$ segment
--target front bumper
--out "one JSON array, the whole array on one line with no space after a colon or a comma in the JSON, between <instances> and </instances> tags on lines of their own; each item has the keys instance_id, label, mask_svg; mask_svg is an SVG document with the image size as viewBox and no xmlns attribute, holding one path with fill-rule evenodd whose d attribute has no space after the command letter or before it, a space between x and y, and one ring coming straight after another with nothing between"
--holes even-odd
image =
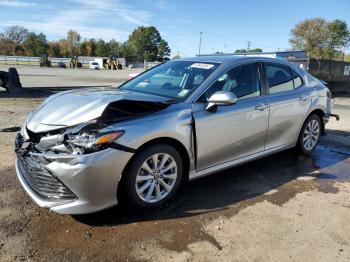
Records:
<instances>
[{"instance_id":1,"label":"front bumper","mask_svg":"<svg viewBox=\"0 0 350 262\"><path fill-rule=\"evenodd\" d=\"M16 169L17 175L22 185L29 195L39 206L49 208L53 211L64 214L82 214L95 212L118 204L117 197L117 189L123 170L133 154L128 152L110 148L101 151L85 155L43 154L25 156L32 159L25 163L37 163L48 174L52 175L56 183L49 179L45 186L45 178L41 178L36 168L31 166L27 167L23 166L22 156L18 155L16 162ZM30 171L32 172L30 177L28 177ZM48 195L46 192L53 193ZM36 183L40 180L40 184ZM54 190L58 191L55 194Z\"/></svg>"}]
</instances>

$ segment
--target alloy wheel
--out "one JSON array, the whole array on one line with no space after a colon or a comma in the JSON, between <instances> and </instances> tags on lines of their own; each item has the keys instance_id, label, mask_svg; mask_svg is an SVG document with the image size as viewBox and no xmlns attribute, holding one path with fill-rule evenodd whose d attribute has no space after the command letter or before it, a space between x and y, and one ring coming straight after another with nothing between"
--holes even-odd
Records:
<instances>
[{"instance_id":1,"label":"alloy wheel","mask_svg":"<svg viewBox=\"0 0 350 262\"><path fill-rule=\"evenodd\" d=\"M318 121L314 119L312 119L307 125L304 131L303 138L303 145L305 149L309 151L313 149L316 145L318 141L320 133L320 126Z\"/></svg>"},{"instance_id":2,"label":"alloy wheel","mask_svg":"<svg viewBox=\"0 0 350 262\"><path fill-rule=\"evenodd\" d=\"M159 201L166 197L170 193L174 187L177 179L177 166L176 162L172 156L168 154L164 153L158 153L151 156L143 163L138 172L136 177L135 186L137 194L139 198L148 203L154 203Z\"/></svg>"}]
</instances>

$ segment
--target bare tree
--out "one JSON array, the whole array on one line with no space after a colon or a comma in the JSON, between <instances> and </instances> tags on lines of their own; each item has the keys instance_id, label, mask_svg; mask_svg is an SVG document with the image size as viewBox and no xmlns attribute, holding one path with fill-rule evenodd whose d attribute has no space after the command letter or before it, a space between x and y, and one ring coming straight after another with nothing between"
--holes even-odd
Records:
<instances>
[{"instance_id":1,"label":"bare tree","mask_svg":"<svg viewBox=\"0 0 350 262\"><path fill-rule=\"evenodd\" d=\"M6 28L5 29L5 37L14 42L15 45L18 46L24 41L28 33L28 30L22 26L14 25L15 26L10 26Z\"/></svg>"},{"instance_id":2,"label":"bare tree","mask_svg":"<svg viewBox=\"0 0 350 262\"><path fill-rule=\"evenodd\" d=\"M28 30L22 26L14 25L15 26L10 26L6 28L5 29L4 37L7 41L8 42L12 42L13 45L12 50L12 54L15 55L20 48L20 46L26 38L27 34L28 34Z\"/></svg>"},{"instance_id":3,"label":"bare tree","mask_svg":"<svg viewBox=\"0 0 350 262\"><path fill-rule=\"evenodd\" d=\"M67 37L68 51L70 56L77 55L78 47L80 43L81 37L79 33L77 31L73 30L69 30L67 33Z\"/></svg>"}]
</instances>

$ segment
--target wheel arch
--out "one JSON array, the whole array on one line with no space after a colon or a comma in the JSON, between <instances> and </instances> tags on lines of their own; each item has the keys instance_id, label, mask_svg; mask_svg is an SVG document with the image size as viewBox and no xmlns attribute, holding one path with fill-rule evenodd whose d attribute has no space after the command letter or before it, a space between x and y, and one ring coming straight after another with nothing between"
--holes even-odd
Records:
<instances>
[{"instance_id":1,"label":"wheel arch","mask_svg":"<svg viewBox=\"0 0 350 262\"><path fill-rule=\"evenodd\" d=\"M314 114L319 116L321 123L321 133L323 134L325 131L325 125L323 120L323 116L324 117L326 113L321 109L317 108L317 109L312 110L307 116L304 121L303 124L307 118L311 115Z\"/></svg>"},{"instance_id":2,"label":"wheel arch","mask_svg":"<svg viewBox=\"0 0 350 262\"><path fill-rule=\"evenodd\" d=\"M181 158L183 162L184 173L183 174L188 177L188 174L190 162L190 157L188 152L185 146L178 140L174 138L168 137L159 137L148 141L142 145L136 150L135 155L139 152L143 150L144 148L157 144L166 144L171 146L175 148L180 154Z\"/></svg>"},{"instance_id":3,"label":"wheel arch","mask_svg":"<svg viewBox=\"0 0 350 262\"><path fill-rule=\"evenodd\" d=\"M180 183L185 183L189 181L189 177L190 159L189 153L186 148L179 140L169 137L158 137L160 138L155 138L146 142L136 149L133 156L130 158L123 171L118 186L117 193L117 197L119 200L122 196L123 192L122 192L124 180L126 173L130 167L130 166L137 155L140 152L146 148L157 144L165 144L169 145L173 147L178 151L183 162L183 173L182 182Z\"/></svg>"},{"instance_id":4,"label":"wheel arch","mask_svg":"<svg viewBox=\"0 0 350 262\"><path fill-rule=\"evenodd\" d=\"M297 138L295 142L295 144L297 143L301 130L305 122L310 115L315 114L319 116L321 121L321 134L324 134L325 130L325 125L323 119L323 118L325 115L325 111L319 108L314 108L308 112L302 122L299 128L299 130Z\"/></svg>"}]
</instances>

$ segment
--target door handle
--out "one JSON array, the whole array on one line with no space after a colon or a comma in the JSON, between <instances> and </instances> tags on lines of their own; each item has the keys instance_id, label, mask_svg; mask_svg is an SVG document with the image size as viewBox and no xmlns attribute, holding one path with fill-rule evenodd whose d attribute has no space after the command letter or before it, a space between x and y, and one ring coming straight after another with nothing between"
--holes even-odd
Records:
<instances>
[{"instance_id":1,"label":"door handle","mask_svg":"<svg viewBox=\"0 0 350 262\"><path fill-rule=\"evenodd\" d=\"M262 104L262 103L258 105L255 107L255 110L264 111L267 107L268 109L268 105L266 104Z\"/></svg>"},{"instance_id":2,"label":"door handle","mask_svg":"<svg viewBox=\"0 0 350 262\"><path fill-rule=\"evenodd\" d=\"M301 96L300 95L299 100L306 101L310 98L307 96Z\"/></svg>"}]
</instances>

